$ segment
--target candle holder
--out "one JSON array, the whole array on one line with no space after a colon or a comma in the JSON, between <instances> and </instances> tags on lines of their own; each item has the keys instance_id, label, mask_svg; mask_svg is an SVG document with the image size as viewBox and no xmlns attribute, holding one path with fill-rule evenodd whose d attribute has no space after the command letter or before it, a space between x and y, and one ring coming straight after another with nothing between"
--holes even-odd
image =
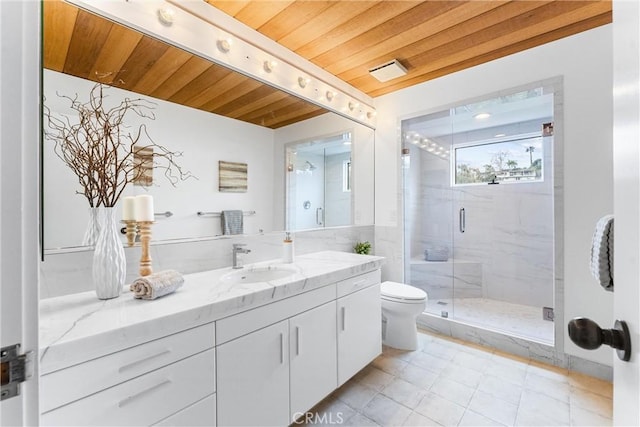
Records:
<instances>
[{"instance_id":1,"label":"candle holder","mask_svg":"<svg viewBox=\"0 0 640 427\"><path fill-rule=\"evenodd\" d=\"M142 252L141 255L139 273L142 276L147 276L153 274L152 265L152 260L150 254L149 247L152 233L150 228L154 221L140 221L137 223L138 227L138 231L140 236Z\"/></svg>"},{"instance_id":2,"label":"candle holder","mask_svg":"<svg viewBox=\"0 0 640 427\"><path fill-rule=\"evenodd\" d=\"M129 248L130 247L134 246L135 242L135 238L137 233L137 222L134 220L124 220L121 222L125 224L125 232L127 240L127 244Z\"/></svg>"}]
</instances>

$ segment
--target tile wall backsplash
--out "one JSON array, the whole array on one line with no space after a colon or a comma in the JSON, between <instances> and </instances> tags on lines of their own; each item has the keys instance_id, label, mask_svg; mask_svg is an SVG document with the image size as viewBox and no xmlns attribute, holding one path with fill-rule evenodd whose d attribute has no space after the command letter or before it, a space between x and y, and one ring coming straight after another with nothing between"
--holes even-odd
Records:
<instances>
[{"instance_id":1,"label":"tile wall backsplash","mask_svg":"<svg viewBox=\"0 0 640 427\"><path fill-rule=\"evenodd\" d=\"M154 271L173 269L185 274L232 266L232 243L244 243L252 252L243 256L245 264L273 259L281 258L284 233L273 232L259 235L250 235L227 237L196 241L157 244L150 247ZM93 290L91 271L93 251L83 251L63 251L46 254L40 268L40 299ZM295 232L293 236L296 254L300 255L325 250L333 250L353 252L353 245L359 241L368 241L374 244L374 226L353 226ZM127 263L127 273L126 282L131 283L138 275L140 247L125 248Z\"/></svg>"}]
</instances>

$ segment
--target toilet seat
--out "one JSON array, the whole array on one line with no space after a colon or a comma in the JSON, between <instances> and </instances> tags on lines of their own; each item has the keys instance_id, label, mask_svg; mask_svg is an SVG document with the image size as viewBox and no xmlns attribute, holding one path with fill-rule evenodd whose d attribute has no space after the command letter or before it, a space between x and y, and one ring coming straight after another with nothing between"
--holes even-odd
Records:
<instances>
[{"instance_id":1,"label":"toilet seat","mask_svg":"<svg viewBox=\"0 0 640 427\"><path fill-rule=\"evenodd\" d=\"M427 297L427 293L418 288L400 283L387 281L381 284L381 297L386 300L407 303L422 303Z\"/></svg>"}]
</instances>

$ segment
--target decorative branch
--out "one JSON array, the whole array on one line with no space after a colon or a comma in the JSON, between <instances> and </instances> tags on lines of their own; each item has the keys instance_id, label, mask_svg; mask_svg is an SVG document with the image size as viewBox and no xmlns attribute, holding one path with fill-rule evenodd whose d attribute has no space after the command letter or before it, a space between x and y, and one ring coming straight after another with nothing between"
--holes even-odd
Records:
<instances>
[{"instance_id":1,"label":"decorative branch","mask_svg":"<svg viewBox=\"0 0 640 427\"><path fill-rule=\"evenodd\" d=\"M194 176L189 172L184 172L175 159L182 156L182 152L172 151L154 142L148 133L146 123L133 128L125 125L125 119L132 114L147 120L156 120L153 111L155 104L141 98L133 99L125 98L118 105L106 110L104 105L105 87L102 83L97 83L90 92L88 102L84 103L78 100L78 94L74 97L58 94L60 98L67 100L71 109L77 113L79 119L75 123L67 116L59 114L55 116L48 107L44 105L44 115L46 119L45 138L55 143L54 152L75 174L83 191L76 191L87 199L91 207L105 206L113 207L121 196L127 185L136 181L145 172L134 160L135 154L144 149L151 149L151 153L153 168L162 169L167 179L174 188L178 182Z\"/></svg>"}]
</instances>

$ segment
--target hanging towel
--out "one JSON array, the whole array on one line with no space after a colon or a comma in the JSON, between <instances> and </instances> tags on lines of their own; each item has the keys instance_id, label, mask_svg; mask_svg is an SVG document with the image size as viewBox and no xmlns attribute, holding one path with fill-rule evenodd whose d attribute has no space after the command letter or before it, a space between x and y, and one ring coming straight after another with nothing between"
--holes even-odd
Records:
<instances>
[{"instance_id":1,"label":"hanging towel","mask_svg":"<svg viewBox=\"0 0 640 427\"><path fill-rule=\"evenodd\" d=\"M592 241L590 270L593 276L606 291L614 292L613 268L613 250L614 238L613 215L608 215L601 218L596 225Z\"/></svg>"},{"instance_id":2,"label":"hanging towel","mask_svg":"<svg viewBox=\"0 0 640 427\"><path fill-rule=\"evenodd\" d=\"M166 270L136 279L130 286L130 290L134 293L134 298L151 300L173 292L184 284L184 278L180 273L174 270Z\"/></svg>"},{"instance_id":3,"label":"hanging towel","mask_svg":"<svg viewBox=\"0 0 640 427\"><path fill-rule=\"evenodd\" d=\"M221 221L222 231L224 235L243 234L243 212L240 210L223 210L221 213Z\"/></svg>"}]
</instances>

